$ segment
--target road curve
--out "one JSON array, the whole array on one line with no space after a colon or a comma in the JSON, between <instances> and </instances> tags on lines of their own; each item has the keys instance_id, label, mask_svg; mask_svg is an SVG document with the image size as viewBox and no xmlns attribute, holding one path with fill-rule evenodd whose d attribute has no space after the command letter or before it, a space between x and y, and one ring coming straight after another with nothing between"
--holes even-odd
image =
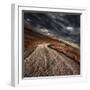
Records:
<instances>
[{"instance_id":1,"label":"road curve","mask_svg":"<svg viewBox=\"0 0 90 90\"><path fill-rule=\"evenodd\" d=\"M62 53L55 51L57 50L52 49L49 47L47 47L51 44L47 43L42 43L44 44L39 44L36 49L32 52L33 53L29 55L24 61L24 75L25 77L29 77L44 76L49 76L64 75L79 75L80 73L80 65L78 63L66 56Z\"/></svg>"}]
</instances>

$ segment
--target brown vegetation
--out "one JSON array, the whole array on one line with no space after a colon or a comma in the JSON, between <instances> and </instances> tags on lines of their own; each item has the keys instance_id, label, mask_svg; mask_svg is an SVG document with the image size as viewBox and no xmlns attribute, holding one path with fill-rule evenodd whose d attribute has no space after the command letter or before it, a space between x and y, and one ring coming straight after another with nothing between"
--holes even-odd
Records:
<instances>
[{"instance_id":1,"label":"brown vegetation","mask_svg":"<svg viewBox=\"0 0 90 90\"><path fill-rule=\"evenodd\" d=\"M42 35L43 34L38 34L27 28L25 28L24 33L24 75L25 77L34 76L44 76L61 75L73 75L80 74L80 52L79 48L74 47L68 44L63 42L64 41L59 41L50 37ZM44 46L42 47L37 46L41 44L43 45L43 42L45 45L45 43L49 43L50 44L46 47Z\"/></svg>"}]
</instances>

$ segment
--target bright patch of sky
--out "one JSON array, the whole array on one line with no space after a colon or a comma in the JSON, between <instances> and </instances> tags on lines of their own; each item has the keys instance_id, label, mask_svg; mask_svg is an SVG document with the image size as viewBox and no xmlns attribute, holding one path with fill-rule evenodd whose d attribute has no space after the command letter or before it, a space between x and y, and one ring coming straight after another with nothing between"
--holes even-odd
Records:
<instances>
[{"instance_id":1,"label":"bright patch of sky","mask_svg":"<svg viewBox=\"0 0 90 90\"><path fill-rule=\"evenodd\" d=\"M70 31L74 31L74 28L69 26L65 28L67 29L66 30Z\"/></svg>"}]
</instances>

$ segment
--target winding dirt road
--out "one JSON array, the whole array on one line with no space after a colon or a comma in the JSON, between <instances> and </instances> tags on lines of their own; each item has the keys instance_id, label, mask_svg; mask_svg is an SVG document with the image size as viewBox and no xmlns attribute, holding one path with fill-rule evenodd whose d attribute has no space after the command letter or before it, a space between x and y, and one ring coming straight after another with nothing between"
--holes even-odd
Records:
<instances>
[{"instance_id":1,"label":"winding dirt road","mask_svg":"<svg viewBox=\"0 0 90 90\"><path fill-rule=\"evenodd\" d=\"M39 44L33 52L29 55L27 56L29 57L25 58L24 63L24 68L25 66L24 71L25 71L24 74L25 77L29 77L44 76L48 76L63 75L79 75L80 73L80 65L76 62L68 57L62 53L61 53L56 50L49 47L50 43L42 43L44 44Z\"/></svg>"}]
</instances>

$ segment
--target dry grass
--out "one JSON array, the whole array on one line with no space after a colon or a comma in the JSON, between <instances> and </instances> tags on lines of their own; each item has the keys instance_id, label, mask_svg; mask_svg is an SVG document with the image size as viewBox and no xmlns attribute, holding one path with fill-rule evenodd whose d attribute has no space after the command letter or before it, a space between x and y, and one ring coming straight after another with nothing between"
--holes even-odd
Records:
<instances>
[{"instance_id":1,"label":"dry grass","mask_svg":"<svg viewBox=\"0 0 90 90\"><path fill-rule=\"evenodd\" d=\"M38 34L31 31L27 29L25 29L24 36L24 52L25 50L24 57L24 76L27 77L41 76L45 76L62 75L76 75L80 74L80 50L78 48L72 47L72 46L61 41L56 40L49 37ZM46 47L44 46L42 47L38 46L39 44L43 44L44 43L49 43L51 44Z\"/></svg>"}]
</instances>

